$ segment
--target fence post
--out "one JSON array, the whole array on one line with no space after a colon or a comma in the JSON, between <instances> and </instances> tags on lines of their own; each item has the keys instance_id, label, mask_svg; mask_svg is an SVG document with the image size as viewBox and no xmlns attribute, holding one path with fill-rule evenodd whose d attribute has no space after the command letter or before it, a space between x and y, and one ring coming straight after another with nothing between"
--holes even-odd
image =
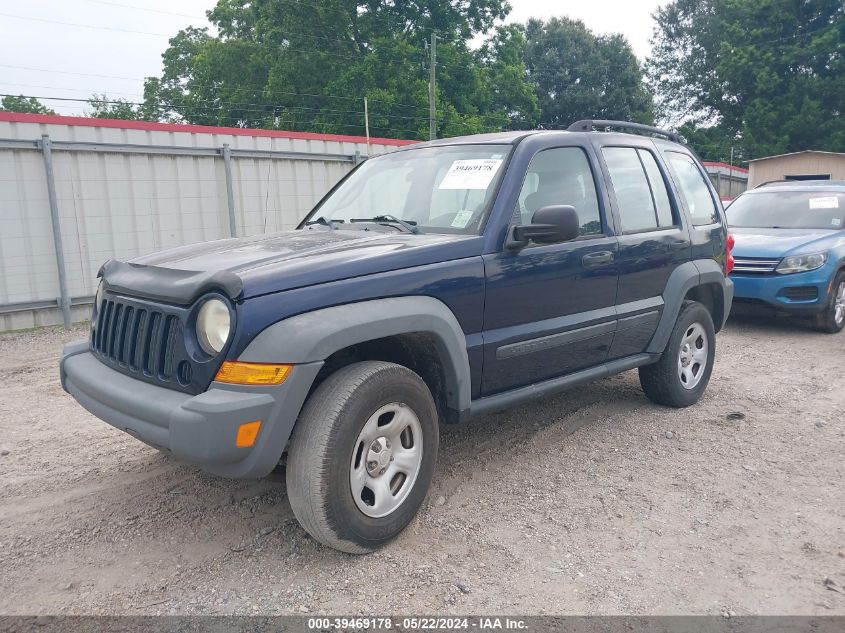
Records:
<instances>
[{"instance_id":1,"label":"fence post","mask_svg":"<svg viewBox=\"0 0 845 633\"><path fill-rule=\"evenodd\" d=\"M69 329L71 325L71 312L70 299L67 289L67 279L61 229L58 208L52 154L52 145L49 135L43 134L40 143L40 147L44 161L54 243L60 294L59 303L63 316L63 322L65 329Z\"/></svg>"},{"instance_id":2,"label":"fence post","mask_svg":"<svg viewBox=\"0 0 845 633\"><path fill-rule=\"evenodd\" d=\"M237 237L237 227L235 209L233 184L231 164L231 150L229 144L223 144L222 151L222 155L223 159L227 193L227 202L229 218L230 237Z\"/></svg>"}]
</instances>

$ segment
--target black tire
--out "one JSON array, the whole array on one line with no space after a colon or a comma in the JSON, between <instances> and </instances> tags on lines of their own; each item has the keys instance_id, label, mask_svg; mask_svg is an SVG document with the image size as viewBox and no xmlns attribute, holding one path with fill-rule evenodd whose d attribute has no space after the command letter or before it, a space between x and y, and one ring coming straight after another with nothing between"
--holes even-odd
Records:
<instances>
[{"instance_id":1,"label":"black tire","mask_svg":"<svg viewBox=\"0 0 845 633\"><path fill-rule=\"evenodd\" d=\"M709 382L715 356L715 330L710 313L705 306L697 302L686 301L683 305L669 340L660 360L656 363L639 368L640 383L647 397L654 402L661 405L678 408L687 407L697 402L704 392ZM701 324L704 333L702 338L706 338L706 364L700 369L702 373L693 387L689 388L685 386L679 371L679 367L682 342L695 324Z\"/></svg>"},{"instance_id":2,"label":"black tire","mask_svg":"<svg viewBox=\"0 0 845 633\"><path fill-rule=\"evenodd\" d=\"M427 386L417 374L403 366L381 361L366 361L347 366L328 377L310 396L294 429L290 443L286 474L289 500L295 516L304 529L319 542L344 552L362 554L376 550L398 535L412 520L426 497L435 468L439 439L438 417L435 403ZM392 403L403 403L417 415L422 437L422 457L416 477L403 502L386 516L375 518L361 512L353 497L350 476L353 458L360 459L360 451L356 445L367 421L381 408Z\"/></svg>"},{"instance_id":3,"label":"black tire","mask_svg":"<svg viewBox=\"0 0 845 633\"><path fill-rule=\"evenodd\" d=\"M841 285L845 283L845 271L840 271L835 277L832 286L828 304L823 311L814 317L814 326L820 331L826 333L835 334L843 330L845 326L845 317L837 322L836 317L836 299L837 293Z\"/></svg>"}]
</instances>

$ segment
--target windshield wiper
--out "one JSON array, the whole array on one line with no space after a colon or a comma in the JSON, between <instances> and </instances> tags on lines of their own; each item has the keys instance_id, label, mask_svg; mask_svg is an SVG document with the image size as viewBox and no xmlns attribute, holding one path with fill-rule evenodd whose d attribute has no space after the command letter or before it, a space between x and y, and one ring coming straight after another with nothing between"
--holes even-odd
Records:
<instances>
[{"instance_id":1,"label":"windshield wiper","mask_svg":"<svg viewBox=\"0 0 845 633\"><path fill-rule=\"evenodd\" d=\"M407 232L415 234L419 233L419 230L415 221L403 220L388 214L382 214L371 218L359 219L350 219L351 223L370 222L390 226L398 225Z\"/></svg>"},{"instance_id":2,"label":"windshield wiper","mask_svg":"<svg viewBox=\"0 0 845 633\"><path fill-rule=\"evenodd\" d=\"M336 223L343 223L345 220L327 220L325 217L321 216L316 219L306 222L305 225L306 226L317 224L321 225L326 226L332 229L337 229L334 225Z\"/></svg>"}]
</instances>

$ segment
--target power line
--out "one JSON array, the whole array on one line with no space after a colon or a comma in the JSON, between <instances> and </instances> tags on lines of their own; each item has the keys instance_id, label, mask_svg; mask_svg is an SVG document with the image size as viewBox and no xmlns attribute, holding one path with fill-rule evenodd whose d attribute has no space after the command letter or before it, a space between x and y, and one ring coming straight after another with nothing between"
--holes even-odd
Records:
<instances>
[{"instance_id":1,"label":"power line","mask_svg":"<svg viewBox=\"0 0 845 633\"><path fill-rule=\"evenodd\" d=\"M362 115L366 113L362 110L348 110L330 109L318 107L283 104L248 102L236 102L214 99L197 99L188 104L179 104L179 107L204 107L198 104L211 104L215 107L227 106L231 108L243 109L247 111L264 112L269 108L275 108L308 112L315 112L319 114L353 114ZM125 99L118 100L108 99L111 95L96 89L70 88L63 88L52 86L12 83L14 82L0 82L12 86L17 86L29 88L40 88L67 91L88 92L91 96L84 98L57 97L45 96L36 98L47 100L64 99L68 100L89 102L94 101L112 104L122 104L144 106L149 102L130 101ZM387 116L400 119L428 121L428 117L380 113L376 112L374 116ZM125 93L117 92L117 96L138 97L145 97L139 93ZM249 110L250 107L259 109ZM106 98L101 100L101 96Z\"/></svg>"},{"instance_id":2,"label":"power line","mask_svg":"<svg viewBox=\"0 0 845 633\"><path fill-rule=\"evenodd\" d=\"M39 72L76 76L113 79L132 81L144 81L149 78L142 78L67 71L6 64L0 64L0 67ZM302 97L320 99L332 99L359 102L363 97L354 97L347 95L339 95L319 93L306 93L287 91L266 91L259 88L260 92L267 97L284 96ZM424 111L429 109L428 105L407 103L369 97L367 99L372 103L383 103L393 107L409 108ZM209 84L197 84L193 83L183 87L192 90L206 88L219 89L219 85ZM256 92L256 88L250 87L228 88L228 92L238 93L245 92ZM50 88L47 86L31 86L42 88ZM144 96L139 93L130 93L139 96ZM13 84L17 86L26 84ZM473 116L485 116L479 114ZM131 94L129 93L117 93L121 94Z\"/></svg>"},{"instance_id":3,"label":"power line","mask_svg":"<svg viewBox=\"0 0 845 633\"><path fill-rule=\"evenodd\" d=\"M300 124L308 126L339 127L361 129L364 124L350 124L326 121L315 121L311 116L307 121L288 118L284 118L283 113L277 114L263 110L252 110L244 109L244 111L265 114L265 117L253 117L257 119L271 119L275 122L283 123ZM182 111L187 110L197 110L211 114L201 115L211 117L213 113L218 112L219 108L212 106L189 106L177 104L158 102L154 104L146 104L138 102L107 100L97 100L98 102L112 105L149 106L161 111L168 110ZM17 97L31 99L36 99L40 101L51 101L85 103L91 103L87 99L47 96L0 93L0 97ZM419 133L418 129L375 126L376 129L404 133ZM237 117L231 115L223 117L218 117L218 120L240 122Z\"/></svg>"},{"instance_id":4,"label":"power line","mask_svg":"<svg viewBox=\"0 0 845 633\"><path fill-rule=\"evenodd\" d=\"M4 13L0 13L0 16L16 19L80 28L161 37L171 39L174 34L128 29L98 25L94 25L35 17ZM258 42L251 42L240 39L229 39L225 40L216 38L220 42L232 42L247 46L287 50L298 52L330 55L344 59L358 59L358 57L321 50L307 50L291 48L282 44L269 44ZM351 40L341 40L308 33L290 31L284 30L282 36L307 37L342 44L355 47L355 42Z\"/></svg>"},{"instance_id":5,"label":"power line","mask_svg":"<svg viewBox=\"0 0 845 633\"><path fill-rule=\"evenodd\" d=\"M190 104L166 104L174 109L181 108L207 109L212 106L200 105L210 103L217 107L227 106L241 109L247 112L256 112L267 113L269 108L278 107L283 109L326 114L349 114L364 115L363 110L342 110L293 105L247 102L238 102L210 99L199 99ZM268 97L277 96L288 96L321 99L337 99L358 102L361 98L342 95L291 92L287 91L273 91L267 92L249 87L231 89L232 93L251 92L260 92ZM0 67L14 68L41 72L85 76L123 79L135 81L139 79L134 78L88 73L82 73L0 64ZM464 117L473 117L483 121L492 121L499 122L508 116L501 114L463 113L457 115ZM420 104L412 104L396 103L389 100L370 99L374 103L383 103L391 107L403 107L412 108L422 111L427 108ZM384 116L409 120L427 120L429 117L381 113L375 112L373 116ZM466 123L437 117L437 123L470 125ZM599 70L603 71L607 69L582 67L568 69L575 73L587 70ZM190 89L206 87L219 87L206 84L196 84L186 87ZM43 97L36 97L50 100L63 98ZM74 99L80 102L88 102L90 99ZM138 102L130 102L131 105L145 105ZM51 88L47 86L38 86L30 85L30 87ZM138 93L117 93L142 96ZM26 86L28 84L8 84ZM58 88L65 91L72 89ZM92 89L92 93L100 92Z\"/></svg>"},{"instance_id":6,"label":"power line","mask_svg":"<svg viewBox=\"0 0 845 633\"><path fill-rule=\"evenodd\" d=\"M276 114L265 110L245 110L268 115L264 117L252 117L258 119L271 120L275 123L298 126L309 128L320 127L324 130L335 127L362 129L363 125L359 124L315 120L311 116L307 121L283 116L285 112ZM219 109L213 106L190 106L160 102L153 104L145 104L138 102L107 100L98 100L104 104L138 106L147 105L161 111L170 109L178 112L188 110L198 111L200 115L212 118ZM0 93L0 97L18 97L36 99L42 101L59 101L59 104L49 104L53 107L69 108L68 103L89 103L89 100L77 98ZM405 134L419 134L421 128L405 128L373 126L376 130L395 132ZM473 129L471 123L466 121L444 120L443 122L451 126L466 129ZM239 127L242 120L233 115L215 118L221 122L229 121L235 123L234 127ZM339 111L335 114L362 114L356 111ZM500 126L485 129L484 131L498 131L505 129ZM492 116L478 115L468 115L488 120ZM299 112L287 112L287 114L306 114ZM427 117L415 117L424 121Z\"/></svg>"},{"instance_id":7,"label":"power line","mask_svg":"<svg viewBox=\"0 0 845 633\"><path fill-rule=\"evenodd\" d=\"M100 93L104 97L110 96L95 89L69 88L58 88L47 86L1 82L10 85L34 88L49 88L67 91L85 91L90 92L92 96L85 98L38 96L32 97L41 100L55 100L90 103L95 102L116 105L149 106L158 105L176 108L190 109L195 108L203 109L227 107L247 112L271 113L275 109L305 113L315 113L319 115L365 115L364 110L351 110L331 109L307 106L249 102L235 102L213 99L201 99L186 103L177 104L161 102L142 102L123 99L118 100L105 98L101 100ZM393 119L428 121L430 117L424 116L412 116L388 113L370 113L374 117L387 117ZM116 93L128 96L143 97L144 95L137 93Z\"/></svg>"},{"instance_id":8,"label":"power line","mask_svg":"<svg viewBox=\"0 0 845 633\"><path fill-rule=\"evenodd\" d=\"M153 13L196 19L206 20L206 16L200 16L182 13L149 8L103 0L86 0L86 1L97 4L130 9Z\"/></svg>"},{"instance_id":9,"label":"power line","mask_svg":"<svg viewBox=\"0 0 845 633\"><path fill-rule=\"evenodd\" d=\"M0 67L31 71L78 76L124 80L129 81L144 81L149 78L142 78L74 72L4 64L0 64ZM340 95L309 93L303 93L287 91L272 91L266 92L262 90L262 94L269 96L292 96L325 99L335 99L359 102L361 98L347 95ZM420 104L411 104L389 101L391 100L369 98L369 102L384 103L394 106L427 110L427 106ZM219 86L211 84L192 84L186 87L192 89L203 88L219 88ZM229 89L233 92L242 92L252 91L256 89L249 87Z\"/></svg>"},{"instance_id":10,"label":"power line","mask_svg":"<svg viewBox=\"0 0 845 633\"><path fill-rule=\"evenodd\" d=\"M31 67L15 65L0 64L0 67L38 72L42 72L69 75L123 80L130 81L143 81L148 78L127 77L123 76L108 75L55 70Z\"/></svg>"},{"instance_id":11,"label":"power line","mask_svg":"<svg viewBox=\"0 0 845 633\"><path fill-rule=\"evenodd\" d=\"M35 17L15 15L16 14L0 13L0 16L16 19L45 23L91 29L98 30L104 30L125 33L170 37L170 35L150 32L133 30L116 27L108 27L78 23L74 23Z\"/></svg>"},{"instance_id":12,"label":"power line","mask_svg":"<svg viewBox=\"0 0 845 633\"><path fill-rule=\"evenodd\" d=\"M75 87L76 88L68 88L56 86L38 85L4 81L0 81L0 84L19 87L66 91L85 92L91 95L97 94L101 91L91 89ZM144 95L139 93L117 92L109 91L109 95L116 95L120 97L126 96L131 97L143 97Z\"/></svg>"},{"instance_id":13,"label":"power line","mask_svg":"<svg viewBox=\"0 0 845 633\"><path fill-rule=\"evenodd\" d=\"M80 98L49 96L4 94L0 93L1 97L8 97L21 96L43 100L86 103L93 106L92 102L113 105L148 106L155 107L159 109L177 109L190 110L194 109L207 110L218 110L225 105L229 105L244 112L256 112L273 116L272 109L278 106L268 105L262 107L252 108L246 106L262 106L262 104L236 103L229 103L224 101L214 102L216 105L202 105L197 103L181 104L157 101L158 102L141 102L125 100L104 99L94 96L86 99ZM204 103L212 103L207 99ZM355 111L348 111L347 113L355 113Z\"/></svg>"}]
</instances>

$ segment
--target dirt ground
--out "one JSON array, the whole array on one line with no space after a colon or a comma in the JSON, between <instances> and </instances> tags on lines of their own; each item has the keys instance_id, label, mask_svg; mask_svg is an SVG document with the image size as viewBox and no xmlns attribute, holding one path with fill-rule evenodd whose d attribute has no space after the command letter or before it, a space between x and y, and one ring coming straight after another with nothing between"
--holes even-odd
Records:
<instances>
[{"instance_id":1,"label":"dirt ground","mask_svg":"<svg viewBox=\"0 0 845 633\"><path fill-rule=\"evenodd\" d=\"M707 395L688 411L659 408L644 399L635 371L443 432L437 473L427 503L407 531L383 551L359 558L317 546L298 526L287 504L283 476L248 482L223 480L167 458L86 413L58 385L57 363L63 343L85 337L85 328L0 334L0 614L471 614L845 614L845 335L820 335L795 322L747 318L732 321L718 338L717 363ZM743 420L727 419L731 412L743 413Z\"/></svg>"}]
</instances>

